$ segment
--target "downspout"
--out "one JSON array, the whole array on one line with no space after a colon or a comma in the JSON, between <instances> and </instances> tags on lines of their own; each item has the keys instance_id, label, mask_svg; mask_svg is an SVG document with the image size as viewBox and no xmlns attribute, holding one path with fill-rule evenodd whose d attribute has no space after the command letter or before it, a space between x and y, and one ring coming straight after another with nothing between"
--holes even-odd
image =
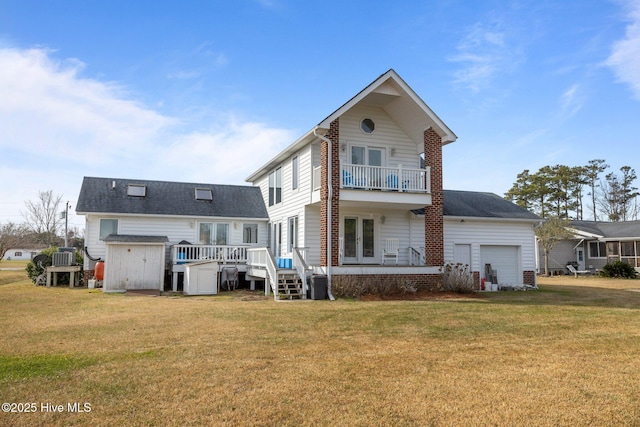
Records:
<instances>
[{"instance_id":1,"label":"downspout","mask_svg":"<svg viewBox=\"0 0 640 427\"><path fill-rule=\"evenodd\" d=\"M332 196L333 192L332 187L332 141L322 135L318 134L318 127L316 127L312 133L321 140L327 143L328 150L327 179L327 185L328 197L327 204L328 210L327 221L327 270L327 293L331 301L336 300L332 293L332 278L331 274L332 254Z\"/></svg>"}]
</instances>

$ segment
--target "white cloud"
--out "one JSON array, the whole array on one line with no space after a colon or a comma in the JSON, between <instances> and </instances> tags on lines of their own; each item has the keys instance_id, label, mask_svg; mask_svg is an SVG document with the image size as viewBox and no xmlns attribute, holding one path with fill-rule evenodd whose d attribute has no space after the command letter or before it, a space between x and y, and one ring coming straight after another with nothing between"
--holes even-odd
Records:
<instances>
[{"instance_id":1,"label":"white cloud","mask_svg":"<svg viewBox=\"0 0 640 427\"><path fill-rule=\"evenodd\" d=\"M568 118L574 115L583 107L584 101L584 97L578 84L574 84L562 94L560 98L561 114L562 118Z\"/></svg>"},{"instance_id":2,"label":"white cloud","mask_svg":"<svg viewBox=\"0 0 640 427\"><path fill-rule=\"evenodd\" d=\"M613 44L612 52L605 64L612 68L618 80L629 85L635 97L640 101L640 0L628 0L625 5L629 12L626 16L630 21L626 28L625 37Z\"/></svg>"},{"instance_id":3,"label":"white cloud","mask_svg":"<svg viewBox=\"0 0 640 427\"><path fill-rule=\"evenodd\" d=\"M461 68L454 73L455 77L455 82L470 89L474 92L478 92L489 84L491 79L499 70L504 68L507 62L505 38L505 33L497 28L487 28L480 24L475 24L456 48L458 53L448 58L452 62L461 63Z\"/></svg>"},{"instance_id":4,"label":"white cloud","mask_svg":"<svg viewBox=\"0 0 640 427\"><path fill-rule=\"evenodd\" d=\"M24 201L34 198L39 190L50 190L75 204L83 176L95 176L182 181L195 181L226 184L243 184L246 177L292 141L294 135L289 130L271 128L265 124L242 120L230 113L221 116L212 114L218 124L207 129L189 129L189 117L168 117L137 101L119 85L82 77L83 63L77 60L57 60L53 52L43 49L0 48L0 129L4 130L0 142L0 182L11 184L0 193L0 222L21 222L20 210L24 208Z\"/></svg>"}]
</instances>

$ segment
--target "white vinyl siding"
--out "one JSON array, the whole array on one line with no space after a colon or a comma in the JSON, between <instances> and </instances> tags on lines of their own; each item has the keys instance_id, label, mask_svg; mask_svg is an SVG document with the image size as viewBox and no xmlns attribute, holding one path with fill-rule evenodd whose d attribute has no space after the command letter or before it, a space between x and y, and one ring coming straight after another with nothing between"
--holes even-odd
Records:
<instances>
[{"instance_id":1,"label":"white vinyl siding","mask_svg":"<svg viewBox=\"0 0 640 427\"><path fill-rule=\"evenodd\" d=\"M481 220L467 219L463 222L458 219L448 219L445 215L444 220L444 262L452 262L456 261L455 250L455 245L467 244L471 245L471 271L480 272L480 277L484 277L484 263L481 255L483 247L492 247L490 246L517 248L517 262L516 267L517 271L515 277L508 271L509 267L503 267L504 273L497 272L500 282L506 283L503 279L513 279L515 284L522 284L524 271L535 271L536 266L535 247L535 237L532 223L504 220ZM418 226L417 221L424 221L424 217L420 216L413 221L414 227ZM492 265L493 270L497 268Z\"/></svg>"},{"instance_id":2,"label":"white vinyl siding","mask_svg":"<svg viewBox=\"0 0 640 427\"><path fill-rule=\"evenodd\" d=\"M166 261L170 260L170 246L185 240L193 244L198 243L198 222L222 222L230 224L229 231L229 245L243 245L243 224L248 220L241 218L219 218L160 217L146 216L120 216L118 220L118 234L125 235L167 236L169 241L166 246ZM99 239L99 217L92 215L87 215L85 228L86 232L85 240L89 253L92 257L105 259L106 253L106 244ZM251 221L258 224L258 242L250 246L263 247L267 245L267 221ZM85 269L92 269L89 258L85 257Z\"/></svg>"}]
</instances>

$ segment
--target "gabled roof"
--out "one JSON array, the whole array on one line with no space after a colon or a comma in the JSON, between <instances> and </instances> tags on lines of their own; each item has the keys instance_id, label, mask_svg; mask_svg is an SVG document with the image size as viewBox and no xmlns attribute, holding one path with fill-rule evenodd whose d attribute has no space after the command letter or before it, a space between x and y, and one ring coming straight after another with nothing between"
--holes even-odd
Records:
<instances>
[{"instance_id":1,"label":"gabled roof","mask_svg":"<svg viewBox=\"0 0 640 427\"><path fill-rule=\"evenodd\" d=\"M523 220L527 221L536 222L541 221L540 217L517 205L493 193L451 190L444 190L444 205L443 212L445 217L463 217L472 218L495 219ZM424 208L411 211L419 215L424 215Z\"/></svg>"},{"instance_id":2,"label":"gabled roof","mask_svg":"<svg viewBox=\"0 0 640 427\"><path fill-rule=\"evenodd\" d=\"M441 137L443 145L454 141L458 138L453 132L393 69L391 69L379 77L297 140L245 179L249 182L253 182L276 165L301 148L317 139L315 132L323 133L329 128L330 123L360 103L383 108L389 115L405 132L413 141L423 141L423 132L431 126Z\"/></svg>"},{"instance_id":3,"label":"gabled roof","mask_svg":"<svg viewBox=\"0 0 640 427\"><path fill-rule=\"evenodd\" d=\"M259 187L223 185L127 179L84 177L76 209L78 214L100 213L105 214L128 214L205 217L269 219ZM127 195L129 184L146 186L145 196L141 197ZM211 190L212 200L196 200L195 188Z\"/></svg>"},{"instance_id":4,"label":"gabled roof","mask_svg":"<svg viewBox=\"0 0 640 427\"><path fill-rule=\"evenodd\" d=\"M585 221L571 220L571 226L575 229L597 236L601 239L606 240L617 239L640 240L640 221L603 222L589 221Z\"/></svg>"}]
</instances>

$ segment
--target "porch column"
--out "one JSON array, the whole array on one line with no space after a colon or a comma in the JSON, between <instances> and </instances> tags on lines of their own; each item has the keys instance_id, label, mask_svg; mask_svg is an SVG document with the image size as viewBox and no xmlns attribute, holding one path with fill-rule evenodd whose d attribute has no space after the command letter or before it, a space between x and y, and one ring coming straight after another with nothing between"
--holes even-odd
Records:
<instances>
[{"instance_id":1,"label":"porch column","mask_svg":"<svg viewBox=\"0 0 640 427\"><path fill-rule=\"evenodd\" d=\"M339 134L339 118L331 123L326 138L331 141L331 159L329 159L329 148L327 143L321 140L321 186L320 193L321 197L320 218L320 251L321 255L320 262L321 266L337 266L339 261L339 211L340 189ZM330 214L331 220L331 255L327 255L327 219ZM329 212L328 170L329 160L331 161L332 174L331 179L332 188L331 207L331 212ZM332 264L327 264L329 259Z\"/></svg>"},{"instance_id":2,"label":"porch column","mask_svg":"<svg viewBox=\"0 0 640 427\"><path fill-rule=\"evenodd\" d=\"M444 262L443 219L443 204L444 206L442 171L442 138L431 128L424 131L424 142L425 164L430 166L431 174L431 184L432 204L425 207L425 250L426 264L429 266L443 266Z\"/></svg>"}]
</instances>

